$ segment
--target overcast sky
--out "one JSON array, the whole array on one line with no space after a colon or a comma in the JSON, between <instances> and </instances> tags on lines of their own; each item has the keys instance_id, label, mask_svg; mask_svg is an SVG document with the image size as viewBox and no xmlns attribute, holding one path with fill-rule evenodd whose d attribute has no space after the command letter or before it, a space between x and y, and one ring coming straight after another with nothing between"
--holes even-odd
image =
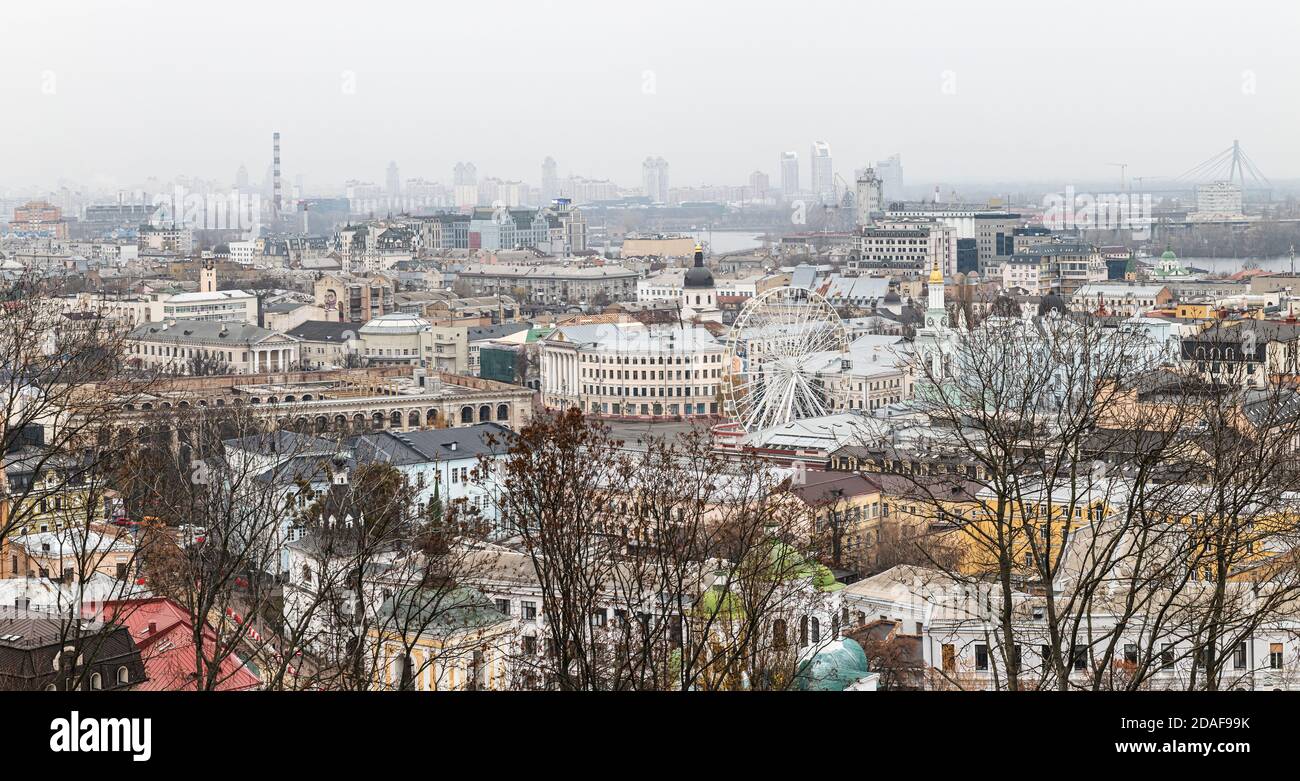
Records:
<instances>
[{"instance_id":1,"label":"overcast sky","mask_svg":"<svg viewBox=\"0 0 1300 781\"><path fill-rule=\"evenodd\" d=\"M842 2L498 0L491 2L50 2L6 4L0 24L0 187L56 184L61 179L114 186L184 174L231 182L241 162L257 182L270 164L270 132L281 130L285 176L305 175L309 192L336 187L349 177L382 183L387 162L396 159L403 176L448 182L456 160L474 161L480 174L538 182L541 159L553 155L563 175L576 174L637 185L645 155L665 156L675 185L743 183L755 168L774 176L780 151L796 150L804 167L812 140L829 141L837 169L849 179L853 168L901 152L909 183L1119 178L1113 162L1129 162L1128 176L1178 175L1238 139L1263 171L1274 180L1300 176L1300 50L1300 2L1188 2Z\"/></svg>"}]
</instances>

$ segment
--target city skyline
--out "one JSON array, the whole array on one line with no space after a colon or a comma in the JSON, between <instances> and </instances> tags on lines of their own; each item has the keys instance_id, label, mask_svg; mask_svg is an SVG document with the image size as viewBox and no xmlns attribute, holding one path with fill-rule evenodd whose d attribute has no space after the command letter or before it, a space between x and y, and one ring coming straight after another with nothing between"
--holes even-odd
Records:
<instances>
[{"instance_id":1,"label":"city skyline","mask_svg":"<svg viewBox=\"0 0 1300 781\"><path fill-rule=\"evenodd\" d=\"M532 179L546 155L560 161L561 174L635 184L647 153L670 160L675 185L743 183L756 168L777 179L776 155L826 140L843 172L901 153L913 181L1119 180L1113 163L1126 163L1130 176L1175 177L1238 137L1272 179L1300 178L1300 159L1285 130L1300 91L1294 56L1284 44L1285 18L1245 39L1222 39L1216 25L1187 5L1113 6L1123 23L1104 11L1078 19L1023 6L992 14L954 4L935 5L940 23L916 41L863 40L862 29L907 31L918 23L913 11L846 4L825 9L817 24L792 24L788 6L759 3L743 13L693 8L688 33L669 21L673 14L640 18L620 36L600 35L614 12L592 4L568 4L564 24L553 7L522 7L494 35L491 48L512 51L510 57L487 57L476 40L447 39L433 55L420 46L421 24L392 28L382 7L361 21L342 6L324 6L311 15L238 4L211 19L141 1L130 15L73 3L57 23L35 27L35 9L15 9L11 21L34 32L13 38L1 53L0 97L10 108L9 142L0 153L0 188L53 185L48 160L60 160L59 176L92 188L186 175L225 181L242 165L261 172L270 132L280 130L286 141L285 169L326 188L356 177L382 183L387 162L396 160L407 175L442 181L457 160L474 160L483 176ZM252 18L300 43L290 61L246 33ZM122 98L135 85L149 89L141 123L128 121ZM114 46L130 32L153 42L147 60ZM472 8L448 8L445 28L472 24ZM384 46L365 42L353 25L383 27ZM1012 36L1024 44L1009 63L1000 46ZM424 92L430 108L404 103L403 97ZM1280 17L1296 17L1300 10L1268 8ZM511 96L505 110L492 94Z\"/></svg>"}]
</instances>

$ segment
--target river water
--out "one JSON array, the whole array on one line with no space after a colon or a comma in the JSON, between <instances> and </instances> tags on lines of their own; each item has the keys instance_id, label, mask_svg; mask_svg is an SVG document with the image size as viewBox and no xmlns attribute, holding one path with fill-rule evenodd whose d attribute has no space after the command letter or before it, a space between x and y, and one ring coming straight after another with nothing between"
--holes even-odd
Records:
<instances>
[{"instance_id":1,"label":"river water","mask_svg":"<svg viewBox=\"0 0 1300 781\"><path fill-rule=\"evenodd\" d=\"M712 255L762 248L762 232L750 231L697 231L689 234L697 239L708 243Z\"/></svg>"},{"instance_id":2,"label":"river water","mask_svg":"<svg viewBox=\"0 0 1300 781\"><path fill-rule=\"evenodd\" d=\"M1184 267L1200 269L1216 274L1231 274L1242 270L1247 264L1270 272L1282 272L1289 271L1291 267L1291 260L1289 256L1285 256L1270 258L1230 258L1184 257L1178 257ZM1154 257L1146 259L1148 263L1154 263L1158 259ZM1300 270L1300 260L1296 267Z\"/></svg>"}]
</instances>

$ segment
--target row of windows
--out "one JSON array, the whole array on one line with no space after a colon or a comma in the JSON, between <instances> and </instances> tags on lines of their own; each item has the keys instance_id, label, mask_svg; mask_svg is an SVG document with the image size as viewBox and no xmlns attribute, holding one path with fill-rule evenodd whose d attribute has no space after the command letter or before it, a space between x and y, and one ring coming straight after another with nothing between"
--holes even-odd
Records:
<instances>
[{"instance_id":1,"label":"row of windows","mask_svg":"<svg viewBox=\"0 0 1300 781\"><path fill-rule=\"evenodd\" d=\"M664 405L659 403L651 404L626 404L599 402L591 402L589 408L590 413L621 415L666 415L675 416L679 414L692 415L718 414L718 406L717 402L707 403L685 404L681 405L675 404Z\"/></svg>"},{"instance_id":2,"label":"row of windows","mask_svg":"<svg viewBox=\"0 0 1300 781\"><path fill-rule=\"evenodd\" d=\"M124 685L130 683L130 674L127 666L122 666L118 668L116 675L118 685ZM102 674L95 672L90 675L89 680L91 690L103 690L103 678ZM45 686L45 691L58 691L57 684L51 683Z\"/></svg>"},{"instance_id":3,"label":"row of windows","mask_svg":"<svg viewBox=\"0 0 1300 781\"><path fill-rule=\"evenodd\" d=\"M722 359L721 353L716 353L691 356L659 356L648 358L644 356L612 356L585 354L579 356L581 362L588 363L602 363L632 365L646 365L667 364L680 365L693 363L721 363Z\"/></svg>"},{"instance_id":4,"label":"row of windows","mask_svg":"<svg viewBox=\"0 0 1300 781\"><path fill-rule=\"evenodd\" d=\"M682 386L665 388L661 386L647 388L632 386L605 386L583 385L583 393L598 395L641 397L657 397L712 396L715 392L715 386L704 386L700 387Z\"/></svg>"},{"instance_id":5,"label":"row of windows","mask_svg":"<svg viewBox=\"0 0 1300 781\"><path fill-rule=\"evenodd\" d=\"M1089 646L1085 644L1075 644L1068 661L1074 671L1084 671L1087 667ZM1174 666L1177 655L1177 643L1163 643L1158 655L1159 669L1167 669ZM987 644L974 644L974 666L976 671L988 671L990 667L990 652ZM1248 652L1246 641L1242 641L1232 651L1231 667L1235 670L1245 670L1247 666ZM956 650L954 644L942 644L942 664L945 672L954 672L956 668ZM1282 669L1284 655L1282 643L1271 643L1268 661L1269 669ZM1124 644L1122 651L1123 662L1136 665L1139 661L1139 650L1136 644ZM1194 654L1198 664L1204 667L1208 661L1204 648L1197 648ZM1022 660L1021 646L1017 643L1013 648L1011 661L1019 666ZM1051 657L1051 647L1042 644L1039 648L1039 658L1045 662Z\"/></svg>"},{"instance_id":6,"label":"row of windows","mask_svg":"<svg viewBox=\"0 0 1300 781\"><path fill-rule=\"evenodd\" d=\"M588 369L584 368L582 376L603 379L655 380L674 379L680 380L685 379L717 378L721 376L721 370L717 369L673 370L664 371L660 369L656 374L655 370L634 370L626 371L622 370Z\"/></svg>"}]
</instances>

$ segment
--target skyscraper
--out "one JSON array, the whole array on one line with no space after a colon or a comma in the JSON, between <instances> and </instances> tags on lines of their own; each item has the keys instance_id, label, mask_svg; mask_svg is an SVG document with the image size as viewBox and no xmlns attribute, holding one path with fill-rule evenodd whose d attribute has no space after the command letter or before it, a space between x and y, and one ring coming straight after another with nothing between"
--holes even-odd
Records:
<instances>
[{"instance_id":1,"label":"skyscraper","mask_svg":"<svg viewBox=\"0 0 1300 781\"><path fill-rule=\"evenodd\" d=\"M401 188L400 181L399 170L395 161L390 161L386 174L386 188L388 197L395 200L400 197Z\"/></svg>"},{"instance_id":2,"label":"skyscraper","mask_svg":"<svg viewBox=\"0 0 1300 781\"><path fill-rule=\"evenodd\" d=\"M750 197L754 199L761 200L765 199L770 188L770 181L768 175L761 171L756 170L749 176Z\"/></svg>"},{"instance_id":3,"label":"skyscraper","mask_svg":"<svg viewBox=\"0 0 1300 781\"><path fill-rule=\"evenodd\" d=\"M541 193L542 205L548 205L560 195L559 181L556 161L548 155L542 163L541 186Z\"/></svg>"},{"instance_id":4,"label":"skyscraper","mask_svg":"<svg viewBox=\"0 0 1300 781\"><path fill-rule=\"evenodd\" d=\"M459 162L454 166L453 182L454 202L456 206L461 207L478 205L479 201L476 166L472 163Z\"/></svg>"},{"instance_id":5,"label":"skyscraper","mask_svg":"<svg viewBox=\"0 0 1300 781\"><path fill-rule=\"evenodd\" d=\"M642 176L643 180L643 190L646 196L654 203L667 203L669 186L668 173L669 165L663 157L647 157L643 162Z\"/></svg>"},{"instance_id":6,"label":"skyscraper","mask_svg":"<svg viewBox=\"0 0 1300 781\"><path fill-rule=\"evenodd\" d=\"M278 220L280 216L282 203L281 194L281 182L280 133L276 130L273 134L273 195L272 210L273 220Z\"/></svg>"},{"instance_id":7,"label":"skyscraper","mask_svg":"<svg viewBox=\"0 0 1300 781\"><path fill-rule=\"evenodd\" d=\"M779 161L782 194L791 198L799 192L799 169L797 151L788 151L781 154Z\"/></svg>"},{"instance_id":8,"label":"skyscraper","mask_svg":"<svg viewBox=\"0 0 1300 781\"><path fill-rule=\"evenodd\" d=\"M811 180L810 185L813 194L823 203L832 203L835 199L835 189L831 154L828 143L824 141L815 141L811 148L810 173Z\"/></svg>"},{"instance_id":9,"label":"skyscraper","mask_svg":"<svg viewBox=\"0 0 1300 781\"><path fill-rule=\"evenodd\" d=\"M471 163L458 162L454 168L454 176L453 181L454 185L473 185L477 184L477 174L475 164Z\"/></svg>"},{"instance_id":10,"label":"skyscraper","mask_svg":"<svg viewBox=\"0 0 1300 781\"><path fill-rule=\"evenodd\" d=\"M904 189L903 172L900 155L895 153L883 161L876 162L876 172L882 183L882 194L886 203L905 200Z\"/></svg>"}]
</instances>

